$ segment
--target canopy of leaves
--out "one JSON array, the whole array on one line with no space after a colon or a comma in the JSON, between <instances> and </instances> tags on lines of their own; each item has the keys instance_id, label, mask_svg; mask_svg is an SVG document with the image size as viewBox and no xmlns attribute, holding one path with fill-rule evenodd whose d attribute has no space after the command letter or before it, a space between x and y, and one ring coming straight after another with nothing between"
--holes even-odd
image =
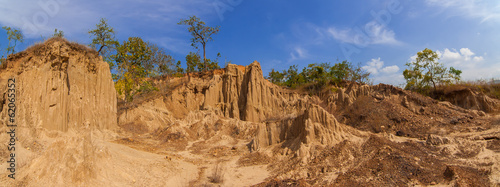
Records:
<instances>
[{"instance_id":1,"label":"canopy of leaves","mask_svg":"<svg viewBox=\"0 0 500 187\"><path fill-rule=\"evenodd\" d=\"M428 89L432 86L436 91L436 86L443 84L449 84L453 81L459 81L462 71L451 67L449 69L445 68L442 64L438 62L439 58L437 53L427 48L422 51L417 53L417 56L414 62L407 63L408 69L403 71L404 78L406 79L406 84L405 89L418 91L422 91Z\"/></svg>"},{"instance_id":2,"label":"canopy of leaves","mask_svg":"<svg viewBox=\"0 0 500 187\"><path fill-rule=\"evenodd\" d=\"M197 69L198 65L201 65L200 58L199 54L191 52L186 56L186 66L187 64L186 72L195 72Z\"/></svg>"},{"instance_id":3,"label":"canopy of leaves","mask_svg":"<svg viewBox=\"0 0 500 187\"><path fill-rule=\"evenodd\" d=\"M219 69L220 67L218 64L218 58L220 57L220 53L218 53L217 58L215 60L207 59L206 65L207 63L207 68L205 68L205 63L203 63L202 64L200 55L196 53L190 52L186 57L186 66L187 64L186 72L199 72L205 70L210 70Z\"/></svg>"},{"instance_id":4,"label":"canopy of leaves","mask_svg":"<svg viewBox=\"0 0 500 187\"><path fill-rule=\"evenodd\" d=\"M344 62L337 63L332 66L328 63L324 63L316 64L317 63L310 64L306 67L299 73L297 65L292 65L288 70L280 72L273 69L266 78L275 84L289 87L294 88L306 84L313 84L315 88L320 88L327 84L332 84L337 85L344 80L361 83L369 84L369 73L363 70L359 65L357 66L352 65L352 63L346 61L342 61Z\"/></svg>"},{"instance_id":5,"label":"canopy of leaves","mask_svg":"<svg viewBox=\"0 0 500 187\"><path fill-rule=\"evenodd\" d=\"M221 56L220 57L220 52L219 54L218 52L217 57L215 60L207 59L206 58L206 63L201 63L198 64L198 71L209 70L209 71L211 70L220 69L220 66L218 64L218 60ZM208 66L205 69L205 64Z\"/></svg>"},{"instance_id":6,"label":"canopy of leaves","mask_svg":"<svg viewBox=\"0 0 500 187\"><path fill-rule=\"evenodd\" d=\"M128 40L117 46L116 50L116 54L112 56L117 65L118 74L113 76L116 81L115 87L120 95L124 94L126 101L132 101L134 96L135 95L142 92L146 92L157 89L146 79L148 78L160 75L170 74L174 73L172 69L174 60L170 55L166 55L164 50L153 44L144 41L138 37L130 37Z\"/></svg>"}]
</instances>

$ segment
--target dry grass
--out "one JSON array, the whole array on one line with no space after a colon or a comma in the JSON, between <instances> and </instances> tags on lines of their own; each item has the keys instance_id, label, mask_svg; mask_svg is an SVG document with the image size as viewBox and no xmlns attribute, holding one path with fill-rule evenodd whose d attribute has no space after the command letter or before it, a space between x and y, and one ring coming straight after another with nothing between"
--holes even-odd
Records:
<instances>
[{"instance_id":1,"label":"dry grass","mask_svg":"<svg viewBox=\"0 0 500 187\"><path fill-rule=\"evenodd\" d=\"M37 53L41 50L45 50L43 49L49 44L56 42L62 42L68 44L72 50L82 52L89 53L95 55L100 55L95 50L85 45L80 44L76 42L71 42L61 37L52 37L42 42L36 43L33 45L27 48L23 51L12 55L9 55L9 60L14 59L17 57L22 56L26 53Z\"/></svg>"},{"instance_id":2,"label":"dry grass","mask_svg":"<svg viewBox=\"0 0 500 187\"><path fill-rule=\"evenodd\" d=\"M65 43L70 47L72 51L81 52L91 56L92 57L97 57L100 55L95 50L85 45L80 44L76 42L71 42L61 37L53 37L46 40L39 42L36 43L30 46L23 51L14 54L8 55L9 56L5 59L4 59L0 66L0 69L6 69L9 63L11 63L31 53L37 55L44 55L47 50L47 46L55 42L61 42Z\"/></svg>"}]
</instances>

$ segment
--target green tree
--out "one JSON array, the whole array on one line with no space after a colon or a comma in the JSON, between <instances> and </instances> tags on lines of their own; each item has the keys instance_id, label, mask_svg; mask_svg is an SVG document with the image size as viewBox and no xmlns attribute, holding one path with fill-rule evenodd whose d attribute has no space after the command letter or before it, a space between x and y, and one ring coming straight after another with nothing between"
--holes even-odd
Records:
<instances>
[{"instance_id":1,"label":"green tree","mask_svg":"<svg viewBox=\"0 0 500 187\"><path fill-rule=\"evenodd\" d=\"M370 75L370 73L363 69L360 63L356 64L358 65L352 65L350 62L350 69L349 67L350 73L347 79L345 80L348 80L352 82L355 82L365 84L372 84L372 83L369 77Z\"/></svg>"},{"instance_id":2,"label":"green tree","mask_svg":"<svg viewBox=\"0 0 500 187\"><path fill-rule=\"evenodd\" d=\"M176 68L175 75L175 76L179 77L183 76L181 75L184 74L184 70L181 66L181 61L178 61L175 67Z\"/></svg>"},{"instance_id":3,"label":"green tree","mask_svg":"<svg viewBox=\"0 0 500 187\"><path fill-rule=\"evenodd\" d=\"M329 74L332 79L333 82L335 83L339 83L343 80L349 79L348 78L351 72L350 69L351 69L351 65L349 62L345 61L342 61L344 62L333 64L335 65L330 68Z\"/></svg>"},{"instance_id":4,"label":"green tree","mask_svg":"<svg viewBox=\"0 0 500 187\"><path fill-rule=\"evenodd\" d=\"M102 18L101 17L100 23L96 24L96 28L87 32L90 34L90 37L93 37L90 46L91 47L97 51L109 65L111 70L114 66L113 59L111 58L112 54L112 53L116 51L116 47L120 44L119 43L115 38L115 32L113 28L109 26L106 19Z\"/></svg>"},{"instance_id":5,"label":"green tree","mask_svg":"<svg viewBox=\"0 0 500 187\"><path fill-rule=\"evenodd\" d=\"M285 72L281 73L279 71L275 71L273 68L270 73L269 71L268 77L265 78L269 80L273 83L279 85L283 85L283 83L285 76L286 73Z\"/></svg>"},{"instance_id":6,"label":"green tree","mask_svg":"<svg viewBox=\"0 0 500 187\"><path fill-rule=\"evenodd\" d=\"M326 81L327 83L327 78L325 70L322 66L319 66L315 64L311 64L308 72L308 78L309 82L311 82L320 86L325 85Z\"/></svg>"},{"instance_id":7,"label":"green tree","mask_svg":"<svg viewBox=\"0 0 500 187\"><path fill-rule=\"evenodd\" d=\"M111 57L117 62L117 65L118 74L114 76L116 82L115 87L117 90L118 94L125 96L125 100L129 102L132 101L135 95L144 92L148 92L156 89L153 85L147 78L172 72L171 68L173 60L173 58L168 55L166 55L164 50L151 43L145 42L140 37L131 37L126 41L125 41L120 45L118 45L116 49L117 53Z\"/></svg>"},{"instance_id":8,"label":"green tree","mask_svg":"<svg viewBox=\"0 0 500 187\"><path fill-rule=\"evenodd\" d=\"M328 84L333 84L338 85L344 80L366 84L370 83L369 75L371 74L361 68L359 63L356 67L351 63L347 61L342 61L344 62L337 63L332 66L328 63L310 64L306 67L304 67L299 73L297 65L292 65L288 70L281 73L272 69L269 73L267 79L276 84L286 86L291 88L295 88L301 85L312 83L311 87L316 90L320 90L324 86Z\"/></svg>"},{"instance_id":9,"label":"green tree","mask_svg":"<svg viewBox=\"0 0 500 187\"><path fill-rule=\"evenodd\" d=\"M215 60L207 59L206 60L207 67L206 68L204 63L199 63L198 66L198 71L201 71L205 69L206 70L211 70L220 69L220 66L218 64L218 60L221 56L219 52L217 55L217 58Z\"/></svg>"},{"instance_id":10,"label":"green tree","mask_svg":"<svg viewBox=\"0 0 500 187\"><path fill-rule=\"evenodd\" d=\"M424 89L430 88L431 86L436 90L437 85L451 83L452 80L459 81L460 79L460 75L462 72L452 67L449 70L443 66L444 65L438 62L439 58L438 54L427 48L422 51L417 53L417 56L414 62L406 63L407 69L403 71L404 78L406 79L406 83L405 89L421 91Z\"/></svg>"},{"instance_id":11,"label":"green tree","mask_svg":"<svg viewBox=\"0 0 500 187\"><path fill-rule=\"evenodd\" d=\"M186 72L188 73L198 71L196 70L201 68L197 68L200 66L201 62L199 54L191 52L185 57L186 61L186 66L187 64Z\"/></svg>"},{"instance_id":12,"label":"green tree","mask_svg":"<svg viewBox=\"0 0 500 187\"><path fill-rule=\"evenodd\" d=\"M8 45L5 52L4 57L8 56L7 55L15 53L15 49L17 45L17 42L21 42L20 43L24 42L24 37L21 31L17 29L12 29L11 27L3 26L5 27L1 27L7 32Z\"/></svg>"},{"instance_id":13,"label":"green tree","mask_svg":"<svg viewBox=\"0 0 500 187\"><path fill-rule=\"evenodd\" d=\"M206 54L206 43L213 40L211 36L218 33L219 31L220 26L214 27L205 26L205 23L195 16L192 16L188 19L181 19L181 21L177 23L180 25L187 25L189 26L188 30L191 34L192 38L191 41L191 45L197 49L198 49L197 44L199 42L202 46L203 50L204 66L206 71L208 68Z\"/></svg>"},{"instance_id":14,"label":"green tree","mask_svg":"<svg viewBox=\"0 0 500 187\"><path fill-rule=\"evenodd\" d=\"M457 84L460 81L461 77L461 75L462 71L454 68L452 67L450 67L449 72L449 76L453 79L454 79Z\"/></svg>"},{"instance_id":15,"label":"green tree","mask_svg":"<svg viewBox=\"0 0 500 187\"><path fill-rule=\"evenodd\" d=\"M342 61L342 62L334 64L335 65L330 68L329 76L330 75L333 82L333 83L338 84L343 80L365 84L370 84L370 78L369 80L370 73L366 72L365 70L361 68L360 63L356 66L354 65L350 62L346 61Z\"/></svg>"},{"instance_id":16,"label":"green tree","mask_svg":"<svg viewBox=\"0 0 500 187\"><path fill-rule=\"evenodd\" d=\"M295 88L300 85L305 83L306 82L305 78L307 77L305 76L304 75L304 71L303 69L302 73L299 73L297 65L293 65L289 67L285 74L285 84L286 86L291 88Z\"/></svg>"},{"instance_id":17,"label":"green tree","mask_svg":"<svg viewBox=\"0 0 500 187\"><path fill-rule=\"evenodd\" d=\"M55 29L54 32L53 37L62 37L60 38L64 37L64 32L61 30L58 31L58 29Z\"/></svg>"}]
</instances>

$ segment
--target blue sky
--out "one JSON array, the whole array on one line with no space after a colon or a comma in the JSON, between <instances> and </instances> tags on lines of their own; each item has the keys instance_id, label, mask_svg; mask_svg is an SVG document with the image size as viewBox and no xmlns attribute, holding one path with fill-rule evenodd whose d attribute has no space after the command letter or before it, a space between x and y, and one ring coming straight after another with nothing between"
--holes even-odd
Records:
<instances>
[{"instance_id":1,"label":"blue sky","mask_svg":"<svg viewBox=\"0 0 500 187\"><path fill-rule=\"evenodd\" d=\"M164 47L177 60L185 61L185 56L191 51L196 51L190 45L190 36L186 27L175 24L181 19L194 15L199 17L210 26L221 26L220 31L207 46L207 58L214 58L219 51L222 55L220 66L226 60L236 64L247 65L256 60L260 62L265 75L272 69L282 70L296 64L302 67L310 63L335 62L345 60L360 64L371 73L375 83L403 84L402 71L406 68L405 63L410 61L417 52L428 48L439 52L443 64L463 70L462 79L470 80L500 78L500 7L500 2L492 0L422 0L418 1L402 0L328 1L321 0L305 1L277 0L266 1L262 0L138 0L105 1L97 0L78 1L60 0L0 0L0 25L20 28L28 39L16 49L21 50L52 34L55 28L64 31L67 39L85 44L91 42L87 31L95 27L101 17L107 18L109 23L117 31L117 37L121 42L134 35ZM7 45L5 32L0 32L0 47L4 49Z\"/></svg>"}]
</instances>

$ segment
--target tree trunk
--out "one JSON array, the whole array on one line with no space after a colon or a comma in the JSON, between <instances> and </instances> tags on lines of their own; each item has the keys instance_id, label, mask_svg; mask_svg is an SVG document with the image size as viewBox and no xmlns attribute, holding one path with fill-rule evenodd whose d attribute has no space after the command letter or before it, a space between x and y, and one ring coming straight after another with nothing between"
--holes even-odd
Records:
<instances>
[{"instance_id":1,"label":"tree trunk","mask_svg":"<svg viewBox=\"0 0 500 187\"><path fill-rule=\"evenodd\" d=\"M431 81L433 83L434 91L435 93L437 91L436 86L436 84L434 80L432 78Z\"/></svg>"},{"instance_id":2,"label":"tree trunk","mask_svg":"<svg viewBox=\"0 0 500 187\"><path fill-rule=\"evenodd\" d=\"M204 61L205 71L207 71L207 67L206 56L205 48L205 44L203 44L203 49Z\"/></svg>"}]
</instances>

